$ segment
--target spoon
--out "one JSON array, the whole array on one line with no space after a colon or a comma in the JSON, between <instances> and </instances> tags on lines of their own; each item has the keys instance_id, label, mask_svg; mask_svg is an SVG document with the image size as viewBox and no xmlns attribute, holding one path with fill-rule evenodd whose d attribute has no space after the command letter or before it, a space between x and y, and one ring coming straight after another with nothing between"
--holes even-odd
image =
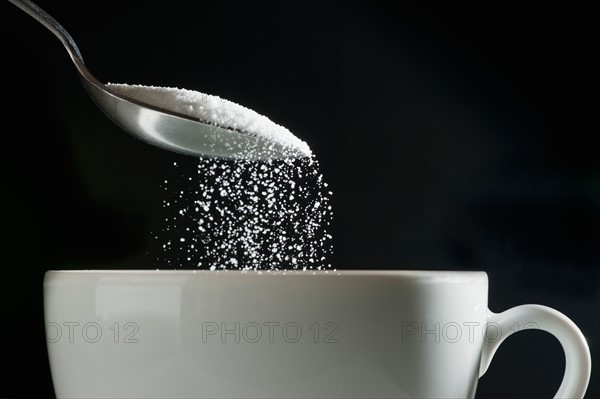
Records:
<instances>
[{"instance_id":1,"label":"spoon","mask_svg":"<svg viewBox=\"0 0 600 399\"><path fill-rule=\"evenodd\" d=\"M249 133L234 126L222 125L202 120L126 96L122 92L102 83L92 75L85 65L81 54L71 35L51 16L30 0L9 0L15 5L31 16L57 36L65 47L75 65L83 85L90 97L109 119L125 131L148 143L167 150L189 155L236 159L261 160L287 158L297 158L309 156L311 152L271 139L267 136Z\"/></svg>"}]
</instances>

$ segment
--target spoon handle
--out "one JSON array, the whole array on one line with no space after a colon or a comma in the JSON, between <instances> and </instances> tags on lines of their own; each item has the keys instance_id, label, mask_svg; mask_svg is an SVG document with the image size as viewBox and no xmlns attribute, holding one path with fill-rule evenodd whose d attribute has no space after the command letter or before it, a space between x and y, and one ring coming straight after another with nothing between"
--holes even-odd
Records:
<instances>
[{"instance_id":1,"label":"spoon handle","mask_svg":"<svg viewBox=\"0 0 600 399\"><path fill-rule=\"evenodd\" d=\"M80 73L89 79L99 83L97 80L89 71L85 66L82 56L75 42L69 33L49 14L34 3L28 0L8 0L12 3L28 14L53 33L62 43L68 52L72 60Z\"/></svg>"}]
</instances>

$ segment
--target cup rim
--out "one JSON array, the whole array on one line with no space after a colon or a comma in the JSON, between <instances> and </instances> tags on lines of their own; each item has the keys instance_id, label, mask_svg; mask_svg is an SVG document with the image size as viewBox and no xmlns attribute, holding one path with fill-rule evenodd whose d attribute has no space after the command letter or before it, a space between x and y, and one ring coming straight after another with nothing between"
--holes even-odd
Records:
<instances>
[{"instance_id":1,"label":"cup rim","mask_svg":"<svg viewBox=\"0 0 600 399\"><path fill-rule=\"evenodd\" d=\"M196 276L258 276L262 277L269 276L331 276L363 278L376 277L396 278L409 280L444 281L462 282L469 281L487 281L488 277L486 271L418 269L356 269L344 270L330 269L305 271L296 269L286 270L253 270L232 270L228 269L222 270L188 269L52 269L45 272L46 277L63 275L108 276Z\"/></svg>"}]
</instances>

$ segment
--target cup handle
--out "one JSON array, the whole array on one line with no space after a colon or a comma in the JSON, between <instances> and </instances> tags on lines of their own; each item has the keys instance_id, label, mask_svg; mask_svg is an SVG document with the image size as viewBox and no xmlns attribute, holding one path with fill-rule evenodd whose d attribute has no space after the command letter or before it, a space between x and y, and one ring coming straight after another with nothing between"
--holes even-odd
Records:
<instances>
[{"instance_id":1,"label":"cup handle","mask_svg":"<svg viewBox=\"0 0 600 399\"><path fill-rule=\"evenodd\" d=\"M561 384L554 398L583 398L589 382L591 370L591 357L587 341L578 327L567 317L558 311L548 307L540 305L529 304L515 307L498 314L488 311L488 322L486 326L484 344L480 365L480 377L486 372L493 356L502 342L513 333L528 328L538 328L555 336L559 341L564 351L566 363L564 376Z\"/></svg>"}]
</instances>

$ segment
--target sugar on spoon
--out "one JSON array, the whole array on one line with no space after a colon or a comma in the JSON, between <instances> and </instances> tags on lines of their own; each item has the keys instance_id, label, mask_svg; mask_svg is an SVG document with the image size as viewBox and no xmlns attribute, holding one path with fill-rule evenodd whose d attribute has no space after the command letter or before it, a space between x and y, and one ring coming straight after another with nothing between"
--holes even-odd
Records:
<instances>
[{"instance_id":1,"label":"sugar on spoon","mask_svg":"<svg viewBox=\"0 0 600 399\"><path fill-rule=\"evenodd\" d=\"M72 37L54 18L31 1L25 0L8 0L27 13L57 36L65 47L75 65L83 85L90 97L109 119L125 131L142 140L161 148L189 155L236 159L258 160L307 157L311 156L311 151L307 144L295 136L288 130L265 117L247 108L227 100L190 90L162 87L119 84L104 84L94 77L86 67L80 52Z\"/></svg>"}]
</instances>

